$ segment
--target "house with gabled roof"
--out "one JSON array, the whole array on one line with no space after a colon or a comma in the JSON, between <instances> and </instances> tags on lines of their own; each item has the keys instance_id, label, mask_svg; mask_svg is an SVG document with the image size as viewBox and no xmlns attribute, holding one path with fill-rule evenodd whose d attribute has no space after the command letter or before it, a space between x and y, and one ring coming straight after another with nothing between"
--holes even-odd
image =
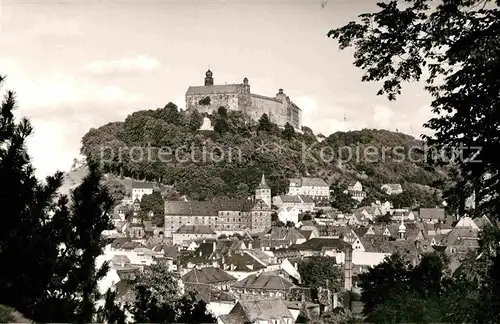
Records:
<instances>
[{"instance_id":1,"label":"house with gabled roof","mask_svg":"<svg viewBox=\"0 0 500 324\"><path fill-rule=\"evenodd\" d=\"M314 212L315 202L311 197L303 195L281 195L273 197L273 205L281 209L282 208L292 207L297 209L301 212Z\"/></svg>"},{"instance_id":2,"label":"house with gabled roof","mask_svg":"<svg viewBox=\"0 0 500 324\"><path fill-rule=\"evenodd\" d=\"M231 285L238 280L223 270L219 268L213 267L206 267L198 269L196 268L183 275L181 279L186 287L190 286L195 288L198 286L209 286L214 289L216 289L224 291L228 291Z\"/></svg>"},{"instance_id":3,"label":"house with gabled roof","mask_svg":"<svg viewBox=\"0 0 500 324\"><path fill-rule=\"evenodd\" d=\"M415 214L413 211L406 208L398 210L392 210L391 219L394 221L400 221L402 217L405 221L415 221L416 217L415 218Z\"/></svg>"},{"instance_id":4,"label":"house with gabled roof","mask_svg":"<svg viewBox=\"0 0 500 324\"><path fill-rule=\"evenodd\" d=\"M490 219L485 215L481 216L483 217L474 218L474 221L480 230L483 230L485 227L490 226L494 226Z\"/></svg>"},{"instance_id":5,"label":"house with gabled roof","mask_svg":"<svg viewBox=\"0 0 500 324\"><path fill-rule=\"evenodd\" d=\"M224 263L223 258L248 248L243 242L238 240L231 240L225 239L223 240L215 240L200 242L198 248L194 251L184 256L181 261L184 266L188 268L192 268L196 266L200 267L204 267L216 265L219 266Z\"/></svg>"},{"instance_id":6,"label":"house with gabled roof","mask_svg":"<svg viewBox=\"0 0 500 324\"><path fill-rule=\"evenodd\" d=\"M177 231L172 234L172 240L174 245L185 245L185 243L195 240L206 239L216 239L218 234L209 227L205 225L196 224L198 225L182 225Z\"/></svg>"},{"instance_id":7,"label":"house with gabled roof","mask_svg":"<svg viewBox=\"0 0 500 324\"><path fill-rule=\"evenodd\" d=\"M286 299L290 293L292 289L297 288L292 282L274 272L258 272L260 273L253 274L235 283L231 287L231 291L238 300L244 300L248 299L252 300L257 299L262 299L278 297Z\"/></svg>"},{"instance_id":8,"label":"house with gabled roof","mask_svg":"<svg viewBox=\"0 0 500 324\"><path fill-rule=\"evenodd\" d=\"M366 235L374 235L376 234L374 228L372 224L371 226L369 226L365 234Z\"/></svg>"},{"instance_id":9,"label":"house with gabled roof","mask_svg":"<svg viewBox=\"0 0 500 324\"><path fill-rule=\"evenodd\" d=\"M262 232L255 243L255 247L259 246L258 247L262 249L267 250L274 248L285 248L293 244L300 244L306 241L305 237L296 229L292 227L278 227L274 226Z\"/></svg>"},{"instance_id":10,"label":"house with gabled roof","mask_svg":"<svg viewBox=\"0 0 500 324\"><path fill-rule=\"evenodd\" d=\"M266 298L268 299L244 300L240 300L227 315L221 315L218 319L218 324L237 324L248 323L271 324L294 324L295 320L293 316L282 298Z\"/></svg>"},{"instance_id":11,"label":"house with gabled roof","mask_svg":"<svg viewBox=\"0 0 500 324\"><path fill-rule=\"evenodd\" d=\"M468 251L476 249L479 247L479 231L471 228L460 228L454 227L450 232L443 236L441 240L439 245L446 246L445 252L452 255L465 255Z\"/></svg>"},{"instance_id":12,"label":"house with gabled roof","mask_svg":"<svg viewBox=\"0 0 500 324\"><path fill-rule=\"evenodd\" d=\"M445 220L445 210L442 208L420 208L419 212L419 216L422 221L433 224L439 222L439 221L444 222Z\"/></svg>"},{"instance_id":13,"label":"house with gabled roof","mask_svg":"<svg viewBox=\"0 0 500 324\"><path fill-rule=\"evenodd\" d=\"M480 230L486 226L491 226L493 225L491 221L489 220L487 216L478 217L473 219L473 218L466 216L460 218L455 226L455 228L471 228L471 229L479 231Z\"/></svg>"},{"instance_id":14,"label":"house with gabled roof","mask_svg":"<svg viewBox=\"0 0 500 324\"><path fill-rule=\"evenodd\" d=\"M221 268L239 280L247 277L260 271L266 271L279 268L279 265L275 265L265 262L251 254L247 251L240 251L237 253L231 254L224 257L221 262Z\"/></svg>"},{"instance_id":15,"label":"house with gabled roof","mask_svg":"<svg viewBox=\"0 0 500 324\"><path fill-rule=\"evenodd\" d=\"M339 238L325 238L321 237L311 239L301 244L296 244L289 247L289 249L300 251L303 257L316 256L321 256L328 252L329 253L333 253L340 252L344 251L347 244L345 241Z\"/></svg>"},{"instance_id":16,"label":"house with gabled roof","mask_svg":"<svg viewBox=\"0 0 500 324\"><path fill-rule=\"evenodd\" d=\"M305 230L299 229L299 232L305 237L306 241L308 240L320 236L316 228L315 232L314 230Z\"/></svg>"}]
</instances>

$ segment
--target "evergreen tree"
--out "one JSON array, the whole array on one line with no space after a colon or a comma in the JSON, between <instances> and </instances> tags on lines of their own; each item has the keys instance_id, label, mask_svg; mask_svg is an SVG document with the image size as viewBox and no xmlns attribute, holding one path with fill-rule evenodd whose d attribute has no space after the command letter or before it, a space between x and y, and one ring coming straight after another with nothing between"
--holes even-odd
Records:
<instances>
[{"instance_id":1,"label":"evergreen tree","mask_svg":"<svg viewBox=\"0 0 500 324\"><path fill-rule=\"evenodd\" d=\"M120 307L116 305L115 300L116 296L116 292L108 289L105 296L105 305L100 307L97 312L97 322L101 322L112 323L120 324L125 323L125 315L124 311L120 309Z\"/></svg>"},{"instance_id":2,"label":"evergreen tree","mask_svg":"<svg viewBox=\"0 0 500 324\"><path fill-rule=\"evenodd\" d=\"M133 304L128 306L129 310L133 314L135 322L144 323L177 323L181 322L186 323L215 323L215 319L207 313L206 304L198 300L191 294L181 297L178 285L178 279L168 270L168 266L162 261L152 265L142 273L138 277L133 287L136 296Z\"/></svg>"},{"instance_id":3,"label":"evergreen tree","mask_svg":"<svg viewBox=\"0 0 500 324\"><path fill-rule=\"evenodd\" d=\"M192 131L196 131L203 125L203 121L204 117L200 114L198 110L197 111L196 109L192 111L189 117L189 127Z\"/></svg>"},{"instance_id":4,"label":"evergreen tree","mask_svg":"<svg viewBox=\"0 0 500 324\"><path fill-rule=\"evenodd\" d=\"M287 122L284 127L282 134L285 139L290 140L295 136L295 131L294 127Z\"/></svg>"},{"instance_id":5,"label":"evergreen tree","mask_svg":"<svg viewBox=\"0 0 500 324\"><path fill-rule=\"evenodd\" d=\"M60 172L46 178L46 184L39 183L34 175L34 171L25 148L26 139L31 135L33 130L29 121L23 117L17 124L14 119L13 110L16 104L14 92L8 91L1 105L0 118L0 205L2 226L0 226L0 292L0 303L13 307L34 320L38 310L43 309L40 305L44 295L52 295L51 282L64 274L66 269L59 264L59 248L68 236L69 231L68 220L67 199L63 197L56 199L58 190L62 184L63 176ZM0 77L0 85L5 78Z\"/></svg>"},{"instance_id":6,"label":"evergreen tree","mask_svg":"<svg viewBox=\"0 0 500 324\"><path fill-rule=\"evenodd\" d=\"M177 126L181 124L181 115L176 104L170 102L164 107L165 113L165 120L166 122Z\"/></svg>"},{"instance_id":7,"label":"evergreen tree","mask_svg":"<svg viewBox=\"0 0 500 324\"><path fill-rule=\"evenodd\" d=\"M110 228L109 212L113 202L102 180L96 165L91 164L87 175L80 186L72 192L71 207L66 196L59 196L57 192L62 183L63 175L59 172L53 176L47 177L45 183L38 182L25 147L26 138L32 133L32 127L27 119L23 119L17 124L12 113L15 106L14 92L7 92L0 111L0 209L4 211L0 230L0 303L13 307L35 321L42 322L92 322L95 301L98 296L96 285L98 280L104 276L107 270L107 264L95 271L95 258L102 253L104 242L101 236L103 230Z\"/></svg>"},{"instance_id":8,"label":"evergreen tree","mask_svg":"<svg viewBox=\"0 0 500 324\"><path fill-rule=\"evenodd\" d=\"M378 3L379 11L360 14L358 21L353 21L342 27L329 31L328 36L338 40L340 49L354 48L354 64L366 71L361 80L384 82L378 95L387 95L389 100L395 100L401 92L403 83L426 79L426 89L434 99L430 104L435 115L425 126L431 130L433 135L424 137L437 154L430 154L431 160L440 164L456 166L460 169L460 177L454 185L459 190L465 189L469 193L472 185L478 201L477 210L478 214L488 213L497 218L500 211L500 182L498 178L500 163L497 154L500 148L498 124L500 120L498 112L500 87L498 72L500 68L500 2L492 0L443 1L419 0L405 1L392 0ZM449 190L451 200L459 198L456 190Z\"/></svg>"},{"instance_id":9,"label":"evergreen tree","mask_svg":"<svg viewBox=\"0 0 500 324\"><path fill-rule=\"evenodd\" d=\"M258 125L258 130L261 131L267 132L271 132L273 128L273 126L267 114L264 113L259 120Z\"/></svg>"},{"instance_id":10,"label":"evergreen tree","mask_svg":"<svg viewBox=\"0 0 500 324\"><path fill-rule=\"evenodd\" d=\"M229 129L228 122L227 109L224 107L219 107L217 111L217 113L215 117L214 131L220 134L222 134L226 133Z\"/></svg>"},{"instance_id":11,"label":"evergreen tree","mask_svg":"<svg viewBox=\"0 0 500 324\"><path fill-rule=\"evenodd\" d=\"M73 284L77 287L77 291L81 298L81 303L77 318L83 322L91 322L93 317L95 302L98 297L97 282L106 275L109 268L107 263L103 264L99 269L96 269L96 258L103 253L106 242L102 236L102 232L112 228L110 217L110 213L113 205L113 201L106 187L101 184L102 175L96 164L89 164L89 174L84 178L82 183L72 192L71 221L73 232L67 247L71 251L74 262L72 271L70 273L68 281L74 281Z\"/></svg>"}]
</instances>

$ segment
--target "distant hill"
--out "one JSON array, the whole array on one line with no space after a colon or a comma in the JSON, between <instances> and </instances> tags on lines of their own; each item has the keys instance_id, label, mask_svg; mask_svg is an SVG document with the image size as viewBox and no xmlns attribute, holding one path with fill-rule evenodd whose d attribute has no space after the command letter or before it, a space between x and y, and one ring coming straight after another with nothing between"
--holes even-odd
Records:
<instances>
[{"instance_id":1,"label":"distant hill","mask_svg":"<svg viewBox=\"0 0 500 324\"><path fill-rule=\"evenodd\" d=\"M106 172L119 176L152 181L175 186L178 191L194 199L209 199L215 196L244 197L252 194L263 172L274 194L284 193L288 186L288 178L304 176L321 177L337 189L345 189L350 181L359 180L368 192L367 202L386 197L380 188L385 183L401 183L404 189L417 197L419 206L437 204L436 187L447 178L443 171L429 169L423 160L423 156L413 148L422 148L422 142L409 135L383 130L366 129L358 131L334 133L320 141L310 128L303 127L302 133L297 133L288 127L280 129L263 117L258 124L241 112L223 110L212 115L206 115L211 121L214 131L199 131L204 117L196 112L190 115L178 110L174 104L170 103L163 108L136 112L128 116L125 121L113 122L89 131L82 139L81 154L102 163ZM413 151L412 160L408 158Z\"/></svg>"}]
</instances>

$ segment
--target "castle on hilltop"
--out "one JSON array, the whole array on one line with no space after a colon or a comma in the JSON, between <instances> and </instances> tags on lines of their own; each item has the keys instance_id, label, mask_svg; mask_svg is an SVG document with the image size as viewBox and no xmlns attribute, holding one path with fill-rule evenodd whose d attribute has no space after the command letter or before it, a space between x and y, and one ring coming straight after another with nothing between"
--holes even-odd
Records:
<instances>
[{"instance_id":1,"label":"castle on hilltop","mask_svg":"<svg viewBox=\"0 0 500 324\"><path fill-rule=\"evenodd\" d=\"M300 108L290 100L288 96L280 88L275 97L269 97L251 93L248 79L245 76L243 83L237 84L214 85L213 73L208 69L205 79L204 86L190 86L186 93L186 108L189 112L195 109L202 113L212 113L222 106L230 110L234 110L241 111L247 114L254 120L258 120L264 113L268 115L271 121L281 127L288 123L298 130L301 130L301 117L302 112Z\"/></svg>"}]
</instances>

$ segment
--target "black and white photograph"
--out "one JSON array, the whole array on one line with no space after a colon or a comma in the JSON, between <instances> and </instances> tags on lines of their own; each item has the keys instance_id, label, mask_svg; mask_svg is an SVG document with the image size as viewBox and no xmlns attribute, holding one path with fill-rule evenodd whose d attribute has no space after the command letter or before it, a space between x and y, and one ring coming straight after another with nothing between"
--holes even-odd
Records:
<instances>
[{"instance_id":1,"label":"black and white photograph","mask_svg":"<svg viewBox=\"0 0 500 324\"><path fill-rule=\"evenodd\" d=\"M170 323L213 324L500 323L500 19L500 0L0 0L0 323Z\"/></svg>"}]
</instances>

